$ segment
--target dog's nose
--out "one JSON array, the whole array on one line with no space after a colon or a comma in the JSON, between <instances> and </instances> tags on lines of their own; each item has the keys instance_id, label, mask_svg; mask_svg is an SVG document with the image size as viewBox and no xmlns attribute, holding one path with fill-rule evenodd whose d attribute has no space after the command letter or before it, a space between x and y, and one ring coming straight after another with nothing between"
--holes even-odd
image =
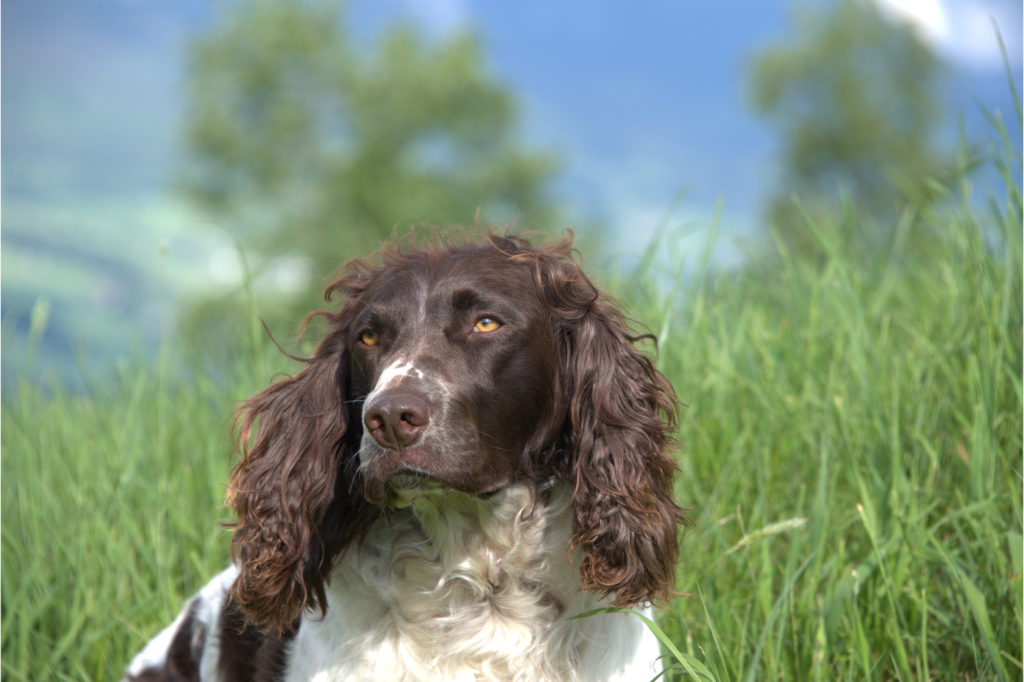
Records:
<instances>
[{"instance_id":1,"label":"dog's nose","mask_svg":"<svg viewBox=\"0 0 1024 682\"><path fill-rule=\"evenodd\" d=\"M417 394L409 392L387 392L372 399L367 405L364 411L364 423L367 430L378 444L387 448L394 449L409 446L415 442L429 421L429 407L425 398Z\"/></svg>"}]
</instances>

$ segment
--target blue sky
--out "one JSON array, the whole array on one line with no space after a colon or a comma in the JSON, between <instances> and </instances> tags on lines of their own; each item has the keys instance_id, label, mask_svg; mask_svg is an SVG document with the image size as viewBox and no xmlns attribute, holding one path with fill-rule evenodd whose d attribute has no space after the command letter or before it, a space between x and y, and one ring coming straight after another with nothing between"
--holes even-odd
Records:
<instances>
[{"instance_id":1,"label":"blue sky","mask_svg":"<svg viewBox=\"0 0 1024 682\"><path fill-rule=\"evenodd\" d=\"M771 182L776 141L773 131L750 114L746 95L749 60L758 49L788 37L790 2L563 2L472 3L467 0L357 0L351 4L355 26L366 37L398 18L410 18L435 36L466 29L480 33L491 70L516 93L521 104L523 138L530 144L562 153L564 198L585 215L594 211L615 219L665 206L684 187L698 211L720 198L742 215L755 211ZM9 0L3 11L4 191L120 193L162 191L173 166L181 109L181 57L188 34L203 30L223 3L114 0ZM998 20L1020 76L1021 4L1002 0L885 0L884 5L911 7L931 28L923 31L954 70L950 99L967 111L975 99L996 109L1010 103L989 20ZM947 19L934 19L938 7Z\"/></svg>"},{"instance_id":2,"label":"blue sky","mask_svg":"<svg viewBox=\"0 0 1024 682\"><path fill-rule=\"evenodd\" d=\"M225 250L224 236L182 205L169 188L176 164L182 111L182 58L188 37L207 27L225 3L124 0L4 0L2 18L2 212L5 375L11 338L22 338L28 309L41 298L51 302L51 325L64 347L81 347L119 358L125 349L111 350L101 331L110 327L144 345L166 333L177 299L217 284ZM619 245L640 249L679 191L686 197L672 217L706 224L716 202L723 202L722 226L737 232L756 230L760 203L772 189L778 144L773 129L752 115L747 100L749 60L760 49L790 38L792 3L655 0L639 3L526 1L509 3L456 0L352 0L350 10L359 39L368 40L396 19L412 20L433 36L470 29L480 35L488 67L519 99L522 140L529 146L556 152L563 160L554 195L566 205L572 225L581 232L597 219L617 230ZM1013 106L990 25L994 19L1006 40L1019 89L1021 77L1021 3L1007 0L878 0L896 20L910 21L949 67L946 99L974 130L984 126L978 105L1010 112Z\"/></svg>"}]
</instances>

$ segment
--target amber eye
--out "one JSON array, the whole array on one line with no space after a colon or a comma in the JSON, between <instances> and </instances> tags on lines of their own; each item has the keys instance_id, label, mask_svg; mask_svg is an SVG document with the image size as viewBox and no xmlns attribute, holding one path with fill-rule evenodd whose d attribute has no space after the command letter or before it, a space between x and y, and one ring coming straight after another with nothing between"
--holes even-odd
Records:
<instances>
[{"instance_id":1,"label":"amber eye","mask_svg":"<svg viewBox=\"0 0 1024 682\"><path fill-rule=\"evenodd\" d=\"M475 323L473 331L475 332L486 333L495 331L503 325L500 322L493 318L487 317L482 317Z\"/></svg>"},{"instance_id":2,"label":"amber eye","mask_svg":"<svg viewBox=\"0 0 1024 682\"><path fill-rule=\"evenodd\" d=\"M372 330L365 330L360 335L360 341L367 346L374 346L378 344L379 340L379 334Z\"/></svg>"}]
</instances>

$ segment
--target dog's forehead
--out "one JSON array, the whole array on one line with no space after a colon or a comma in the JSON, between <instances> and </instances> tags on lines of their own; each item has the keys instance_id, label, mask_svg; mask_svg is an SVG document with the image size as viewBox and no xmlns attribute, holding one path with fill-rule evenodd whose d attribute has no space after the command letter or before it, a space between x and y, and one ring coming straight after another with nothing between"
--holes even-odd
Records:
<instances>
[{"instance_id":1,"label":"dog's forehead","mask_svg":"<svg viewBox=\"0 0 1024 682\"><path fill-rule=\"evenodd\" d=\"M505 297L520 298L532 289L532 273L526 264L493 251L451 254L439 260L417 262L393 269L383 276L369 299L372 304L408 313L412 308L426 314L428 308L435 310L439 307L465 307L480 299L487 299L489 294Z\"/></svg>"},{"instance_id":2,"label":"dog's forehead","mask_svg":"<svg viewBox=\"0 0 1024 682\"><path fill-rule=\"evenodd\" d=\"M369 290L364 302L372 309L405 308L424 297L427 287L427 283L421 272L409 267L405 267L385 272L379 276Z\"/></svg>"}]
</instances>

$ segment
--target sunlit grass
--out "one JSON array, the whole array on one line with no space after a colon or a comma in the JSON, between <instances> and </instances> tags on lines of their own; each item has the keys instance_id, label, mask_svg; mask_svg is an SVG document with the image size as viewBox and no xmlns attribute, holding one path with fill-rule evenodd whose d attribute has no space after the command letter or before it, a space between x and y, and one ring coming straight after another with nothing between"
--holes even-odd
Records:
<instances>
[{"instance_id":1,"label":"sunlit grass","mask_svg":"<svg viewBox=\"0 0 1024 682\"><path fill-rule=\"evenodd\" d=\"M929 244L917 245L898 232L890 248L868 263L847 258L841 249L826 248L827 257L810 263L783 254L745 272L704 276L671 326L670 342L661 346L661 362L684 402L682 474L677 497L692 510L697 529L683 541L679 588L684 594L662 618L662 626L683 651L705 662L716 678L724 680L801 679L1019 679L1021 675L1021 393L1021 200L1018 182L1008 173L1008 194L983 212L965 205L951 192L941 208L905 218L899 229L929 235ZM855 216L839 213L834 224L812 225L825 245ZM652 301L637 316L659 325L658 304Z\"/></svg>"}]
</instances>

